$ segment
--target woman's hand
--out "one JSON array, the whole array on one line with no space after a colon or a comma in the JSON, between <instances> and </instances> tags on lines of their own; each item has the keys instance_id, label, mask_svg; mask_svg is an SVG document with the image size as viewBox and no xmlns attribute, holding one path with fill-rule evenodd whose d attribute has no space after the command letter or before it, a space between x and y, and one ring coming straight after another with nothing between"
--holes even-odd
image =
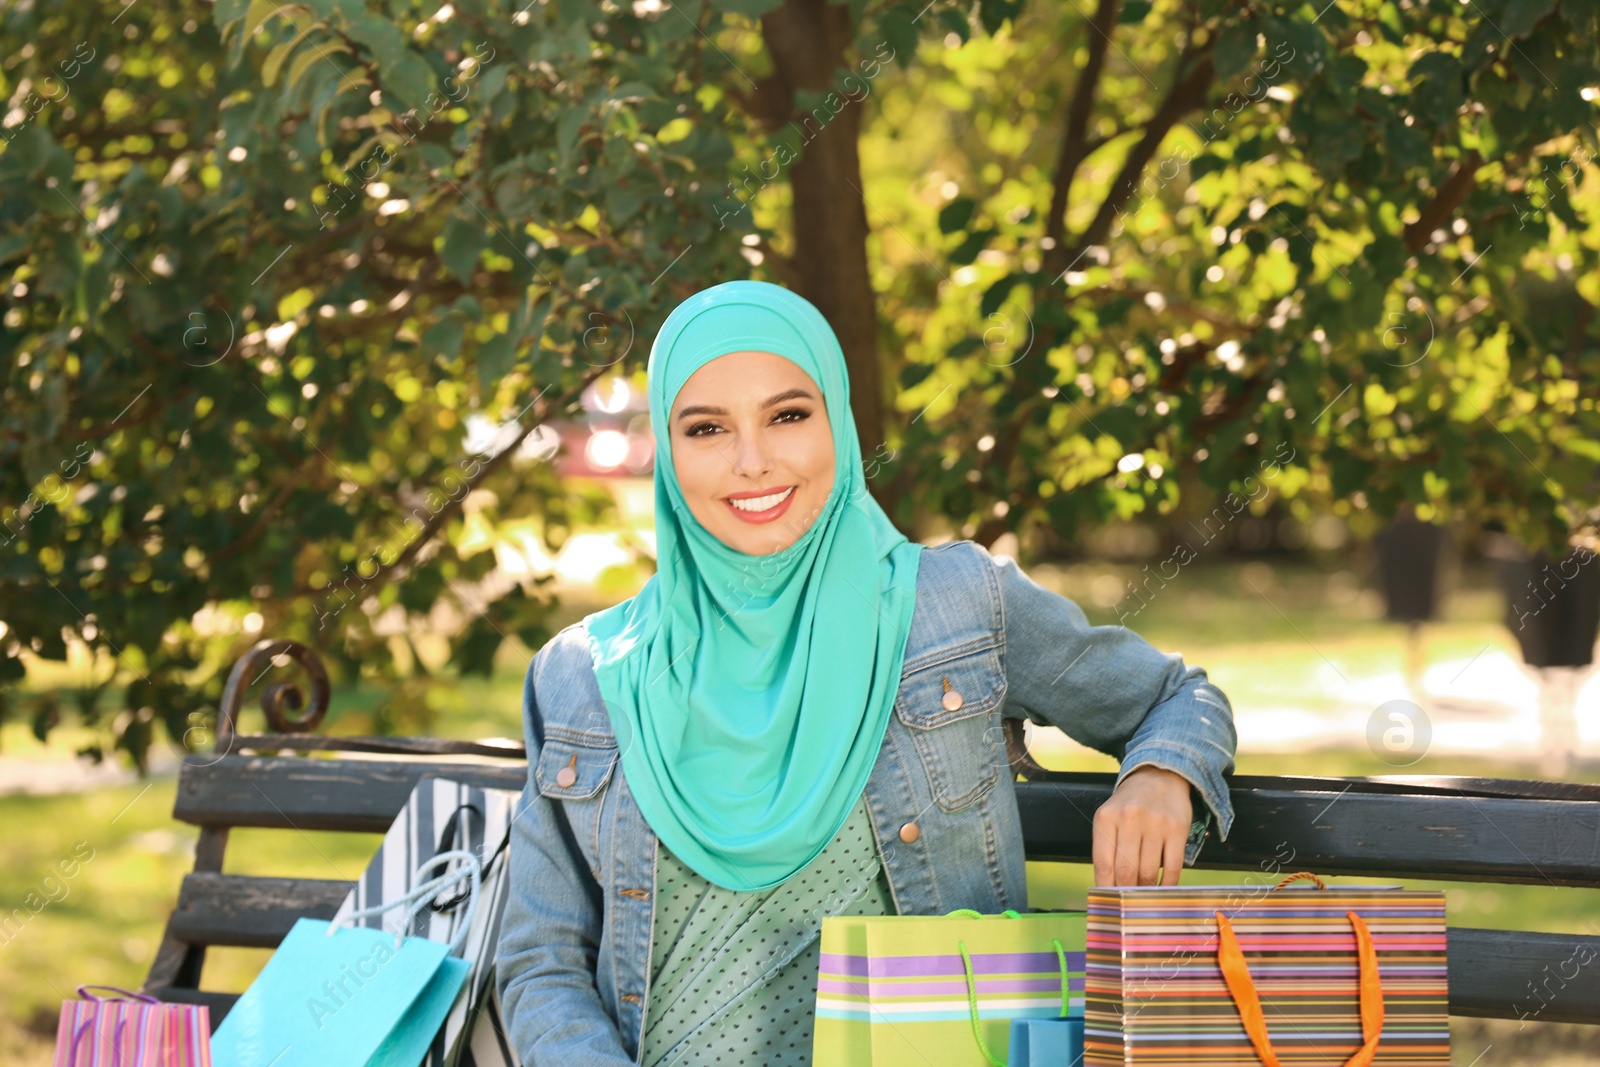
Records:
<instances>
[{"instance_id":1,"label":"woman's hand","mask_svg":"<svg viewBox=\"0 0 1600 1067\"><path fill-rule=\"evenodd\" d=\"M1141 766L1128 774L1094 815L1092 854L1096 886L1177 885L1193 815L1189 780L1174 772L1152 765ZM1162 871L1158 884L1158 868Z\"/></svg>"}]
</instances>

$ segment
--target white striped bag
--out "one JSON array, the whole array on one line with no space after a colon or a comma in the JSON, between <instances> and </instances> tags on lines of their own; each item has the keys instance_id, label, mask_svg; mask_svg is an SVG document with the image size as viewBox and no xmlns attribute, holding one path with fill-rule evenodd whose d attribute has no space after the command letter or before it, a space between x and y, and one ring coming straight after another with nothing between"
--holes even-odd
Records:
<instances>
[{"instance_id":1,"label":"white striped bag","mask_svg":"<svg viewBox=\"0 0 1600 1067\"><path fill-rule=\"evenodd\" d=\"M83 985L76 990L82 999L62 1003L52 1067L211 1067L209 1009L204 1005L168 1004L149 996L109 986ZM116 998L101 998L86 991L93 989L109 989L121 995Z\"/></svg>"},{"instance_id":2,"label":"white striped bag","mask_svg":"<svg viewBox=\"0 0 1600 1067\"><path fill-rule=\"evenodd\" d=\"M473 851L482 859L483 875L479 903L459 955L472 965L461 993L420 1067L466 1067L474 1062L469 1049L481 1044L475 1032L483 1030L483 1015L492 1008L492 975L507 890L507 848L518 792L480 788L445 778L425 778L418 783L366 870L339 909L334 921L352 912L400 898L412 889L412 877L418 866L440 852L458 849ZM462 894L454 894L420 913L409 930L395 931L447 944L455 940L465 908ZM383 929L383 915L355 920L357 925ZM520 1067L513 1056L509 1067Z\"/></svg>"},{"instance_id":3,"label":"white striped bag","mask_svg":"<svg viewBox=\"0 0 1600 1067\"><path fill-rule=\"evenodd\" d=\"M474 1020L468 1047L463 1051L459 1067L521 1067L521 1061L512 1047L504 1028L501 1007L495 983L492 977Z\"/></svg>"}]
</instances>

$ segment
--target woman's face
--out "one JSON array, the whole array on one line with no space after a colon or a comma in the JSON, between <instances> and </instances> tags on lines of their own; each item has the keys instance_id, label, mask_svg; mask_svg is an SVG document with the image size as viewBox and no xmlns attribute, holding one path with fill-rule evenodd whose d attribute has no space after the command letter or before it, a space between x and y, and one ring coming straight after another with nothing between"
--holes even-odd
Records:
<instances>
[{"instance_id":1,"label":"woman's face","mask_svg":"<svg viewBox=\"0 0 1600 1067\"><path fill-rule=\"evenodd\" d=\"M747 351L722 355L699 368L685 383L675 399L670 425L672 458L679 486L693 516L713 535L732 549L751 555L769 555L793 545L820 515L833 487L835 459L831 428L821 391L807 373L789 359L767 352Z\"/></svg>"}]
</instances>

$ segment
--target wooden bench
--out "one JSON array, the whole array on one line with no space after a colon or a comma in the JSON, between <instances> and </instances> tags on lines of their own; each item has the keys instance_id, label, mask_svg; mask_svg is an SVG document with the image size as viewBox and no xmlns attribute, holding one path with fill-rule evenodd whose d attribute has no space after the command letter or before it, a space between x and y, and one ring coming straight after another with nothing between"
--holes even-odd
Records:
<instances>
[{"instance_id":1,"label":"wooden bench","mask_svg":"<svg viewBox=\"0 0 1600 1067\"><path fill-rule=\"evenodd\" d=\"M313 734L328 709L328 679L314 653L290 642L262 641L235 666L224 692L213 754L189 756L181 766L174 817L200 829L193 872L186 875L144 989L161 1000L208 1004L215 1027L237 995L198 989L206 950L212 946L276 947L299 916L330 920L352 885L346 881L221 874L231 828L385 832L420 779L440 775L488 787L521 790L527 778L523 745L414 738L344 738ZM1236 817L1228 841L1207 840L1195 867L1258 872L1266 885L1281 871L1488 883L1600 887L1600 785L1457 777L1299 778L1236 776L1229 780ZM1449 934L1450 1011L1452 1015L1600 1024L1600 961L1600 936L1451 927ZM1026 778L1017 788L1028 859L1091 863L1092 815L1110 795L1114 774L1041 771L1020 750L1020 723L1007 733L1014 764ZM270 686L261 699L272 733L246 736L234 732L244 691L270 660L287 653L310 675L311 705L299 719L284 715L306 705L298 686Z\"/></svg>"}]
</instances>

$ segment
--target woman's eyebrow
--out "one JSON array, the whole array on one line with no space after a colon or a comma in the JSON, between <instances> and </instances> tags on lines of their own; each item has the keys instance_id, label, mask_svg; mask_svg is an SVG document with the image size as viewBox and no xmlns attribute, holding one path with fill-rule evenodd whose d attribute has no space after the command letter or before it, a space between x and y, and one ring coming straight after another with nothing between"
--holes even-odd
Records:
<instances>
[{"instance_id":1,"label":"woman's eyebrow","mask_svg":"<svg viewBox=\"0 0 1600 1067\"><path fill-rule=\"evenodd\" d=\"M803 388L797 387L780 392L765 400L761 405L764 409L792 399L815 399L814 394ZM695 415L704 415L727 416L728 412L723 408L707 405L693 405L681 409L676 416L679 420Z\"/></svg>"}]
</instances>

